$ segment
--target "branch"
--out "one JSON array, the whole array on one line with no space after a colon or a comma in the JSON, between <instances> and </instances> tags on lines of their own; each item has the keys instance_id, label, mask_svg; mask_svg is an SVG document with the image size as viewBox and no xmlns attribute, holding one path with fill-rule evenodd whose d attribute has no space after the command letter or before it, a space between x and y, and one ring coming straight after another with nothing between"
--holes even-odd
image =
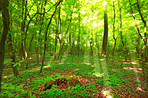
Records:
<instances>
[{"instance_id":1,"label":"branch","mask_svg":"<svg viewBox=\"0 0 148 98\"><path fill-rule=\"evenodd\" d=\"M137 1L137 3L138 11L141 17L142 22L143 20L144 25L146 25L146 21L145 21L143 16L141 12L140 6L139 5L138 0Z\"/></svg>"},{"instance_id":2,"label":"branch","mask_svg":"<svg viewBox=\"0 0 148 98\"><path fill-rule=\"evenodd\" d=\"M132 7L131 1L129 0L129 2L131 10L132 17L134 18L135 24L136 27L139 35L142 40L143 38L141 34L140 35L140 30L136 21L136 19L134 15L133 16L134 13Z\"/></svg>"}]
</instances>

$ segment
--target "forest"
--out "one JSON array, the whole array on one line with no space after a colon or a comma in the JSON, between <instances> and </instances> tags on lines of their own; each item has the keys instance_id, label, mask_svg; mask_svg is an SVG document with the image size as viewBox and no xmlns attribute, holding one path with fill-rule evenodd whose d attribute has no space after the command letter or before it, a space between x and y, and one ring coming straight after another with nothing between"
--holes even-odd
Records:
<instances>
[{"instance_id":1,"label":"forest","mask_svg":"<svg viewBox=\"0 0 148 98\"><path fill-rule=\"evenodd\" d=\"M148 0L0 0L0 98L148 98L148 35L147 31L148 11Z\"/></svg>"}]
</instances>

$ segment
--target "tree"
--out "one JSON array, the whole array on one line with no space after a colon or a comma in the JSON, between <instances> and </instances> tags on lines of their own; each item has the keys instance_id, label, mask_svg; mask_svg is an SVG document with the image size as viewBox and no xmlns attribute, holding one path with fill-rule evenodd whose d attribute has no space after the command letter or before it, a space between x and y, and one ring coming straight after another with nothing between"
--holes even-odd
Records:
<instances>
[{"instance_id":1,"label":"tree","mask_svg":"<svg viewBox=\"0 0 148 98\"><path fill-rule=\"evenodd\" d=\"M61 0L57 3L56 2L55 8L53 14L52 14L46 29L44 40L44 51L42 61L41 70L40 68L40 72L41 74L44 64L44 62L46 50L47 46L46 48L47 44L46 42L47 40L47 35L49 27L51 23L52 19L56 12L58 5L63 1Z\"/></svg>"},{"instance_id":2,"label":"tree","mask_svg":"<svg viewBox=\"0 0 148 98\"><path fill-rule=\"evenodd\" d=\"M3 24L3 32L1 37L0 46L0 91L1 93L1 89L2 75L4 63L5 51L5 43L6 39L9 29L9 23L10 25L9 18L9 12L7 6L8 8L9 2L8 0L3 0L1 1L3 6L2 7L1 12L2 10Z\"/></svg>"},{"instance_id":3,"label":"tree","mask_svg":"<svg viewBox=\"0 0 148 98\"><path fill-rule=\"evenodd\" d=\"M107 2L104 0L104 33L103 38L102 51L102 57L105 57L105 59L107 55L106 54L107 46L108 32L108 21L107 8Z\"/></svg>"},{"instance_id":4,"label":"tree","mask_svg":"<svg viewBox=\"0 0 148 98\"><path fill-rule=\"evenodd\" d=\"M117 37L115 37L115 21L116 17L115 6L115 1L113 1L113 16L114 14L113 23L113 36L114 42L113 55L112 64L114 62L114 58L116 46Z\"/></svg>"},{"instance_id":5,"label":"tree","mask_svg":"<svg viewBox=\"0 0 148 98\"><path fill-rule=\"evenodd\" d=\"M137 0L137 2L136 2L139 14L144 25L144 38L141 34L140 29L138 26L138 25L135 15L134 17L134 12L132 6L131 1L129 0L129 2L131 10L131 14L135 22L135 25L137 29L139 37L143 40L144 44L142 50L141 56L142 60L142 67L144 78L146 81L147 81L145 69L145 65L144 62L147 61L148 57L147 59L148 56L147 55L148 50L147 45L147 40L146 27L146 22L141 12L140 6L139 5L139 1ZM136 48L138 52L138 45Z\"/></svg>"}]
</instances>

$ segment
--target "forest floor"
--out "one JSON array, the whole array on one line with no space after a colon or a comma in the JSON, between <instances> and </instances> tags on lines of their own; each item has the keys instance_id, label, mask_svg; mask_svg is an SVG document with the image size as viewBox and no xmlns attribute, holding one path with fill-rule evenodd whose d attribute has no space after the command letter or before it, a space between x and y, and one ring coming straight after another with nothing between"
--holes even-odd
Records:
<instances>
[{"instance_id":1,"label":"forest floor","mask_svg":"<svg viewBox=\"0 0 148 98\"><path fill-rule=\"evenodd\" d=\"M44 67L43 72L39 74L40 67L41 66L36 64L36 60L34 59L30 60L29 68L25 70L24 62L19 68L20 76L18 77L14 77L12 71L11 67L7 66L5 66L3 74L2 88L2 92L0 96L3 98L11 97L16 98L23 98L21 97L30 98L83 98L135 98L148 98L148 82L145 82L144 79L142 72L142 65L141 65L137 63L128 61L129 62L127 62L123 60L118 60L112 64L111 62L106 63L103 59L98 62L97 60L93 60L93 62L88 60L86 61L80 59L79 62L75 60L71 61L69 59L71 58L69 58L62 61L58 60L50 60L46 59L46 63ZM67 76L69 77L76 76L80 84L69 86L65 83L63 83L59 85L53 85L51 89L45 90L44 91L45 82L49 79L56 77L60 77L58 76ZM147 79L148 77L148 69L147 65L145 71L146 69Z\"/></svg>"}]
</instances>

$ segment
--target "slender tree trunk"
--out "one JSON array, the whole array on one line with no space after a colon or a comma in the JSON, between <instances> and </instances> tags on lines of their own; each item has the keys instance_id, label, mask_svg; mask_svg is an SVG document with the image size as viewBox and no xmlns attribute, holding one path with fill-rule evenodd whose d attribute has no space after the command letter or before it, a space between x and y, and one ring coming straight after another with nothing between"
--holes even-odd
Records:
<instances>
[{"instance_id":1,"label":"slender tree trunk","mask_svg":"<svg viewBox=\"0 0 148 98\"><path fill-rule=\"evenodd\" d=\"M38 7L37 6L37 11L34 15L33 17L31 17L27 25L26 32L25 32L26 34L29 28L29 25L33 19L36 15L37 15L36 20L35 26L36 24L37 26L38 15L37 14L39 11ZM28 53L28 57L31 57L31 49L33 38L34 40L35 33L33 32L31 39L29 43ZM35 32L36 32L36 31L35 30ZM36 43L37 43L37 42L36 41ZM37 62L37 64L38 64L38 63Z\"/></svg>"},{"instance_id":2,"label":"slender tree trunk","mask_svg":"<svg viewBox=\"0 0 148 98\"><path fill-rule=\"evenodd\" d=\"M43 24L44 24L44 17L45 17L45 7L47 2L47 0L45 0L45 3L43 3L43 0L41 0L41 13L43 12L43 14L40 14L40 30L39 30L39 35L38 36L41 36L42 28L43 28ZM37 63L39 65L39 61L40 61L40 55L42 59L42 42L40 37L38 37L38 42L37 42L37 49L36 49L36 53L37 53L36 56L37 56ZM43 5L44 5L44 9L43 9ZM43 12L44 11L44 12Z\"/></svg>"},{"instance_id":3,"label":"slender tree trunk","mask_svg":"<svg viewBox=\"0 0 148 98\"><path fill-rule=\"evenodd\" d=\"M24 38L23 40L24 37L25 27L27 15L27 0L26 1L25 3L25 0L22 0L22 17L21 30L23 33L20 35L22 35L21 44L20 53L21 51L20 56L21 54L21 60L24 59L25 59L25 55L24 46ZM25 7L25 14L24 11L24 5Z\"/></svg>"},{"instance_id":4,"label":"slender tree trunk","mask_svg":"<svg viewBox=\"0 0 148 98\"><path fill-rule=\"evenodd\" d=\"M9 23L10 25L9 18L9 12L7 8L9 4L9 1L7 0L2 0L2 6L3 4L2 9L3 24L3 32L1 37L0 46L0 91L1 93L1 89L2 75L4 63L5 51L5 43L9 28Z\"/></svg>"},{"instance_id":5,"label":"slender tree trunk","mask_svg":"<svg viewBox=\"0 0 148 98\"><path fill-rule=\"evenodd\" d=\"M29 51L28 52L30 58L31 56L31 50L32 42L34 38L35 34L33 32L31 39L29 43L29 47L28 49Z\"/></svg>"},{"instance_id":6,"label":"slender tree trunk","mask_svg":"<svg viewBox=\"0 0 148 98\"><path fill-rule=\"evenodd\" d=\"M139 5L139 0L137 0L137 3L138 11L141 17L141 19L144 25L144 38L143 39L144 45L142 49L142 55L141 53L142 59L143 62L148 61L148 49L147 42L147 38L146 27L147 29L146 25L146 21L143 16ZM144 59L145 57L145 61Z\"/></svg>"},{"instance_id":7,"label":"slender tree trunk","mask_svg":"<svg viewBox=\"0 0 148 98\"><path fill-rule=\"evenodd\" d=\"M60 10L59 8L58 19L56 18L58 17L55 17L55 21L57 26L56 28L55 37L55 45L54 58L54 59L58 58L56 57L57 55L57 48L58 38L60 41L59 36L60 33L58 29L59 27L60 15ZM61 48L61 44L60 42L60 46Z\"/></svg>"},{"instance_id":8,"label":"slender tree trunk","mask_svg":"<svg viewBox=\"0 0 148 98\"><path fill-rule=\"evenodd\" d=\"M69 49L69 54L72 54L72 35L70 31L69 33L69 45L70 51ZM72 20L72 18L73 10L71 13L70 24ZM74 9L75 2L74 2L72 10L73 9Z\"/></svg>"},{"instance_id":9,"label":"slender tree trunk","mask_svg":"<svg viewBox=\"0 0 148 98\"><path fill-rule=\"evenodd\" d=\"M81 17L80 16L80 11L79 13L79 27L78 40L78 58L79 60L80 52L80 35L81 31L80 24L81 26L80 21L81 23L80 19Z\"/></svg>"},{"instance_id":10,"label":"slender tree trunk","mask_svg":"<svg viewBox=\"0 0 148 98\"><path fill-rule=\"evenodd\" d=\"M58 58L60 58L60 59L62 58L63 48L64 48L65 41L64 38L66 37L67 34L68 34L68 32L69 32L69 34L71 33L69 31L71 25L71 21L72 21L72 14L73 14L73 11L71 12L71 16L70 16L70 22L67 28L66 32L63 38L61 39L61 41L60 41L60 50L59 50L59 55ZM61 19L60 19L60 13L59 13L59 19L61 23ZM61 25L60 25L60 29L61 29ZM71 37L70 40L71 40ZM70 36L72 36L70 35ZM61 32L61 31L60 31Z\"/></svg>"},{"instance_id":11,"label":"slender tree trunk","mask_svg":"<svg viewBox=\"0 0 148 98\"><path fill-rule=\"evenodd\" d=\"M47 41L46 43L47 39L47 35L49 27L51 23L52 19L56 12L56 10L58 6L62 1L63 0L61 0L56 4L55 9L51 17L46 29L44 41L44 51L42 61L41 70L40 68L40 73L41 73L44 65L45 53L46 53L45 50L46 52L46 47L47 43L46 45Z\"/></svg>"},{"instance_id":12,"label":"slender tree trunk","mask_svg":"<svg viewBox=\"0 0 148 98\"><path fill-rule=\"evenodd\" d=\"M113 11L114 15L113 24L113 36L114 42L113 55L112 63L114 63L114 58L116 46L116 42L117 38L115 38L115 20L116 16L115 9L115 1L113 1Z\"/></svg>"},{"instance_id":13,"label":"slender tree trunk","mask_svg":"<svg viewBox=\"0 0 148 98\"><path fill-rule=\"evenodd\" d=\"M100 58L100 52L99 54L100 49L98 39L99 41L98 36L96 31L95 38L96 43L97 51L98 58Z\"/></svg>"},{"instance_id":14,"label":"slender tree trunk","mask_svg":"<svg viewBox=\"0 0 148 98\"><path fill-rule=\"evenodd\" d=\"M122 10L121 9L120 2L118 2L119 9L120 17L120 32L121 40L122 44L125 57L126 62L127 60L127 52L124 41L123 41L122 28L122 14L121 16Z\"/></svg>"},{"instance_id":15,"label":"slender tree trunk","mask_svg":"<svg viewBox=\"0 0 148 98\"><path fill-rule=\"evenodd\" d=\"M57 41L58 41L58 37L57 37L58 36L57 33L55 34L55 49L54 49L54 59L56 59L56 55L57 53L56 53L56 49L57 49ZM56 31L57 32L57 31Z\"/></svg>"},{"instance_id":16,"label":"slender tree trunk","mask_svg":"<svg viewBox=\"0 0 148 98\"><path fill-rule=\"evenodd\" d=\"M27 51L26 46L27 32L29 27L29 23L28 23L26 28L26 32L25 29L24 27L24 29L25 39L24 37L23 43L24 53L24 57L26 65L26 69L28 69L28 57L27 59L28 54ZM27 0L26 0L25 7L25 21L27 17Z\"/></svg>"},{"instance_id":17,"label":"slender tree trunk","mask_svg":"<svg viewBox=\"0 0 148 98\"><path fill-rule=\"evenodd\" d=\"M103 38L102 51L102 57L106 58L107 57L106 50L107 52L107 47L108 33L108 20L107 9L107 5L105 5L104 12L104 34Z\"/></svg>"},{"instance_id":18,"label":"slender tree trunk","mask_svg":"<svg viewBox=\"0 0 148 98\"><path fill-rule=\"evenodd\" d=\"M94 55L93 50L94 43L93 40L93 33L91 32L90 45L90 61L93 65L94 61L94 60L93 53Z\"/></svg>"},{"instance_id":19,"label":"slender tree trunk","mask_svg":"<svg viewBox=\"0 0 148 98\"><path fill-rule=\"evenodd\" d=\"M11 59L12 59L11 66L12 67L14 76L18 76L19 74L17 67L18 66L14 66L16 57L15 54L14 46L13 43L14 43L12 39L11 32L8 36L7 40L9 52ZM10 9L10 18L11 18L10 22L10 26L12 27L12 9ZM12 29L13 28L9 28L10 31L12 31Z\"/></svg>"},{"instance_id":20,"label":"slender tree trunk","mask_svg":"<svg viewBox=\"0 0 148 98\"><path fill-rule=\"evenodd\" d=\"M139 29L137 21L134 15L132 14L134 14L132 6L131 1L129 0L129 2L131 10L131 14L135 22L135 25L137 29L139 36L143 41L144 42L144 46L143 46L141 55L142 61L143 62L148 60L148 51L147 40L146 27L146 22L141 12L141 10L139 4L139 0L137 0L137 5L138 11L141 17L141 19L144 24L144 36L143 38L140 31L140 27ZM145 57L145 61L144 59Z\"/></svg>"},{"instance_id":21,"label":"slender tree trunk","mask_svg":"<svg viewBox=\"0 0 148 98\"><path fill-rule=\"evenodd\" d=\"M12 60L11 67L12 67L14 76L18 76L19 74L17 67L18 66L14 66L15 62L15 57L16 59L14 48L12 43L12 39L11 34L9 34L7 42L8 42L8 46L9 52L10 55Z\"/></svg>"},{"instance_id":22,"label":"slender tree trunk","mask_svg":"<svg viewBox=\"0 0 148 98\"><path fill-rule=\"evenodd\" d=\"M141 19L144 25L144 38L143 39L144 45L142 49L142 55L141 53L142 61L142 68L145 81L147 82L146 72L145 67L145 66L144 62L147 61L148 61L148 52L147 39L146 25L146 21L143 16L141 12L141 10L139 4L139 0L137 0L137 3L138 11L141 17Z\"/></svg>"},{"instance_id":23,"label":"slender tree trunk","mask_svg":"<svg viewBox=\"0 0 148 98\"><path fill-rule=\"evenodd\" d=\"M142 61L142 68L145 81L147 81L147 79L145 71L144 57L144 51L145 49L145 53L148 52L147 45L147 41L146 28L146 21L145 21L143 16L141 12L141 11L138 0L137 1L137 3L138 11L141 17L142 22L143 20L144 26L144 39L142 36L140 32L140 30L137 23L135 16L132 14L134 14L132 6L131 1L129 0L130 7L131 9L131 13L133 18L135 22L135 25L137 29L139 36L143 41L144 42L144 46L143 46L141 55ZM145 56L147 60L148 57ZM137 48L138 48L138 47L137 46ZM146 55L147 54L145 54L145 55Z\"/></svg>"},{"instance_id":24,"label":"slender tree trunk","mask_svg":"<svg viewBox=\"0 0 148 98\"><path fill-rule=\"evenodd\" d=\"M140 43L140 39L139 36L137 36L136 43L136 56L139 61L140 55L139 47Z\"/></svg>"}]
</instances>

